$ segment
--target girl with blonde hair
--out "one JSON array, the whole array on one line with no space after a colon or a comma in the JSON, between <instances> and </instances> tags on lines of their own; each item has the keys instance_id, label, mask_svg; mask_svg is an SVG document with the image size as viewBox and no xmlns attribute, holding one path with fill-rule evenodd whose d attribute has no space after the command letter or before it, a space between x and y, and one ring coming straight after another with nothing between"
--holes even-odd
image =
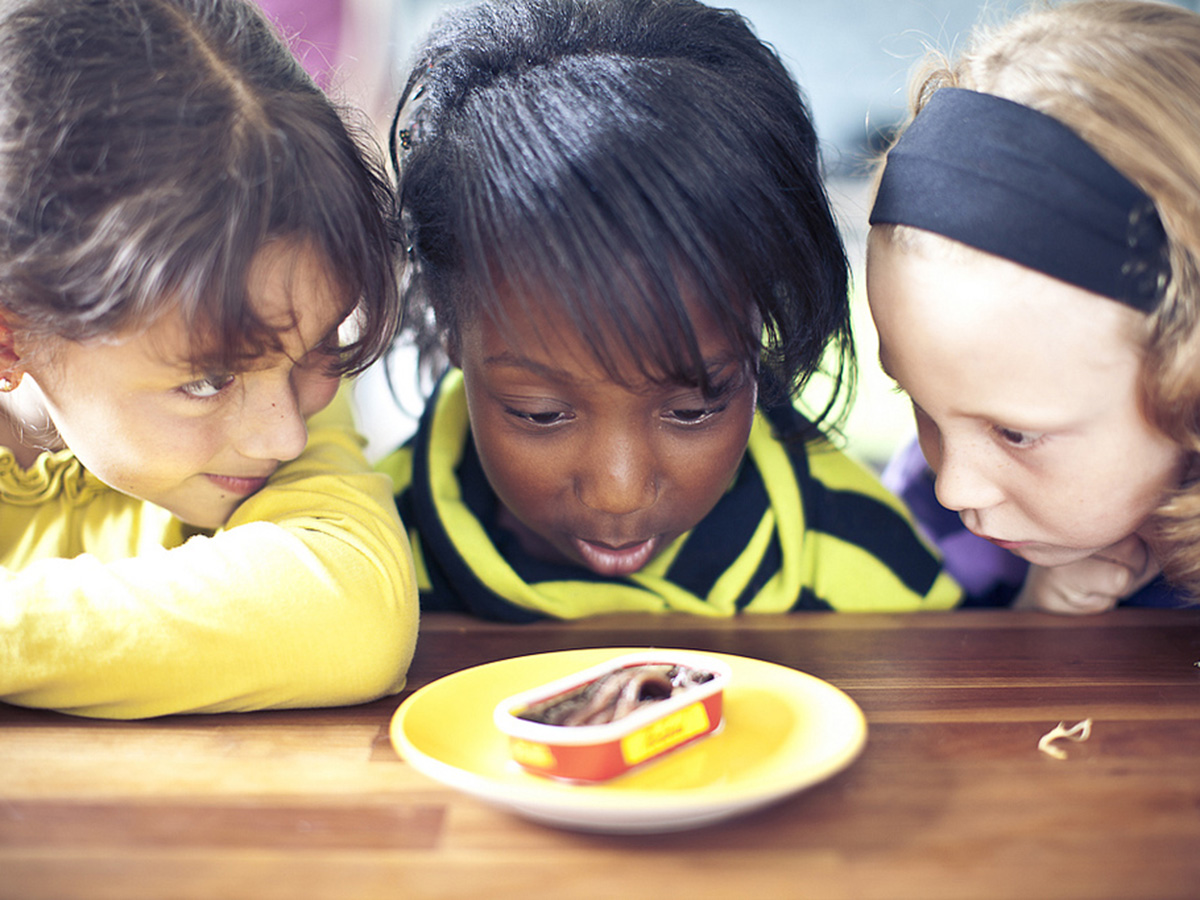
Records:
<instances>
[{"instance_id":1,"label":"girl with blonde hair","mask_svg":"<svg viewBox=\"0 0 1200 900\"><path fill-rule=\"evenodd\" d=\"M914 83L914 118L888 152L870 222L868 288L884 368L912 398L924 460L900 459L888 474L947 552L950 566L978 602L1008 602L1068 613L1102 611L1120 602L1175 606L1200 592L1200 487L1194 479L1200 429L1200 15L1173 5L1122 0L1085 0L1031 11L978 38L957 60L924 70ZM1001 573L1019 561L1014 581L1004 583ZM948 526L947 509L962 521Z\"/></svg>"}]
</instances>

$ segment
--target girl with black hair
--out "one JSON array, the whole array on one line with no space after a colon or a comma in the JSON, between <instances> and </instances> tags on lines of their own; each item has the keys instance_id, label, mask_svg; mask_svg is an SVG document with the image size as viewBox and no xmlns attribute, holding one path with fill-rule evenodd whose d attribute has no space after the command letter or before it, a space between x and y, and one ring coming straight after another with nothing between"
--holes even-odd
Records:
<instances>
[{"instance_id":1,"label":"girl with black hair","mask_svg":"<svg viewBox=\"0 0 1200 900\"><path fill-rule=\"evenodd\" d=\"M417 543L424 606L510 620L634 610L723 615L808 609L911 610L954 606L959 591L912 528L903 508L867 473L830 445L819 429L849 388L853 370L845 256L820 176L817 141L804 100L776 54L737 15L689 0L518 0L477 5L451 13L436 27L417 59L397 109L391 147L399 178L399 219L408 251L405 291L410 334L435 370L448 361L413 440L383 464L398 484L398 506ZM825 359L835 386L830 404L810 423L791 403Z\"/></svg>"}]
</instances>

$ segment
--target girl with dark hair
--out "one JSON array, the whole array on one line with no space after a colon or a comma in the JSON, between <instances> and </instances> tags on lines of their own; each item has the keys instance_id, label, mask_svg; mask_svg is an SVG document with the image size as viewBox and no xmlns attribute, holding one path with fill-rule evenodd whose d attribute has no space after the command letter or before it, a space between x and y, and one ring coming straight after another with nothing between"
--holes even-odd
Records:
<instances>
[{"instance_id":1,"label":"girl with dark hair","mask_svg":"<svg viewBox=\"0 0 1200 900\"><path fill-rule=\"evenodd\" d=\"M954 606L959 595L894 499L823 437L817 426L831 417L853 374L845 256L820 177L816 139L804 101L775 53L735 14L688 0L519 0L478 5L452 13L437 26L417 59L398 107L392 139L408 264L405 291L410 332L432 367L448 361L413 440L383 464L397 481L399 508L417 543L424 606L511 620L635 610L724 615L809 609L921 609ZM791 403L824 360L830 362L834 398L811 423Z\"/></svg>"},{"instance_id":2,"label":"girl with dark hair","mask_svg":"<svg viewBox=\"0 0 1200 900\"><path fill-rule=\"evenodd\" d=\"M239 0L27 0L3 5L0 31L0 700L110 717L361 702L401 688L416 632L416 596L408 547L385 478L368 470L339 376L362 370L390 344L398 312L387 180L254 7Z\"/></svg>"}]
</instances>

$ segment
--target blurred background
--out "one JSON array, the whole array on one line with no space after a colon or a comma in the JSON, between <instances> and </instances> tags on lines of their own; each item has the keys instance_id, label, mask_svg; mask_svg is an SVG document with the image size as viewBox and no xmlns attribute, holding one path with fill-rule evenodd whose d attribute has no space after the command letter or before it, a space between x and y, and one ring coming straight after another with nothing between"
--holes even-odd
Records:
<instances>
[{"instance_id":1,"label":"blurred background","mask_svg":"<svg viewBox=\"0 0 1200 900\"><path fill-rule=\"evenodd\" d=\"M882 137L904 118L907 107L906 83L910 72L930 48L952 54L977 26L1005 19L1030 3L1019 0L707 0L715 5L736 9L749 20L759 37L774 46L807 95L821 141L828 183L854 271L853 314L859 361L859 388L845 430L845 449L876 469L913 433L909 405L877 367L875 337L863 294L862 268L869 198L868 169ZM384 140L392 107L414 48L439 13L466 0L259 0L291 39L296 54L333 98L362 110ZM401 351L392 361L405 410L397 409L381 371L368 372L360 381L358 395L371 457L379 456L411 433L419 400L399 376L412 372L413 362ZM1186 0L1176 4L1197 10L1200 0Z\"/></svg>"}]
</instances>

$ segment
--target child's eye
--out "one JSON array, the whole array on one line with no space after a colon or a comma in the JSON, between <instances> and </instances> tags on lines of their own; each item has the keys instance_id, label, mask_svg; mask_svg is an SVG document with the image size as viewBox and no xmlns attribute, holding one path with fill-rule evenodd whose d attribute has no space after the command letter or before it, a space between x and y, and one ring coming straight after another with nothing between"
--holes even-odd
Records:
<instances>
[{"instance_id":1,"label":"child's eye","mask_svg":"<svg viewBox=\"0 0 1200 900\"><path fill-rule=\"evenodd\" d=\"M570 415L562 411L546 411L530 412L509 407L505 410L508 415L537 426L546 427L557 425L569 420Z\"/></svg>"},{"instance_id":2,"label":"child's eye","mask_svg":"<svg viewBox=\"0 0 1200 900\"><path fill-rule=\"evenodd\" d=\"M308 357L325 358L338 356L344 352L345 345L336 332L328 338L310 350Z\"/></svg>"},{"instance_id":3,"label":"child's eye","mask_svg":"<svg viewBox=\"0 0 1200 900\"><path fill-rule=\"evenodd\" d=\"M726 409L727 404L720 404L715 406L690 408L678 408L669 410L664 416L681 424L688 425L695 425L706 421Z\"/></svg>"},{"instance_id":4,"label":"child's eye","mask_svg":"<svg viewBox=\"0 0 1200 900\"><path fill-rule=\"evenodd\" d=\"M178 390L186 396L197 399L206 399L217 395L234 381L235 376L230 374L212 375L180 386Z\"/></svg>"},{"instance_id":5,"label":"child's eye","mask_svg":"<svg viewBox=\"0 0 1200 900\"><path fill-rule=\"evenodd\" d=\"M993 426L994 432L1001 441L1015 448L1026 449L1039 443L1043 436L1042 434L1017 430L1000 426Z\"/></svg>"}]
</instances>

